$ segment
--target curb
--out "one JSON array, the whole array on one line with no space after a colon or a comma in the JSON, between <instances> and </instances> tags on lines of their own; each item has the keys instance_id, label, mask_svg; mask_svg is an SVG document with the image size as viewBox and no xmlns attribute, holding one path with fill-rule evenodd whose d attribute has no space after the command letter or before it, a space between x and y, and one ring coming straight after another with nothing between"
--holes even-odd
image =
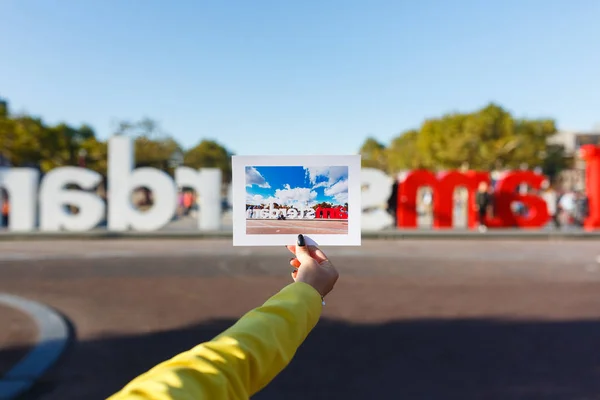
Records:
<instances>
[{"instance_id":1,"label":"curb","mask_svg":"<svg viewBox=\"0 0 600 400\"><path fill-rule=\"evenodd\" d=\"M34 384L58 359L66 348L69 340L69 326L62 316L47 306L27 299L4 293L0 293L0 303L19 310L34 320L38 328L38 341L34 348L8 372L0 378L0 400L11 400L31 389Z\"/></svg>"}]
</instances>

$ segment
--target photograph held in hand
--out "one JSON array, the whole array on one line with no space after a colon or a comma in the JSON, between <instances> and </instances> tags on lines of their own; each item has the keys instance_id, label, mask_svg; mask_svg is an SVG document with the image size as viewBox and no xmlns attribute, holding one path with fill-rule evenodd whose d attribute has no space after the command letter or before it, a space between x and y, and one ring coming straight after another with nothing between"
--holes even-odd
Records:
<instances>
[{"instance_id":1,"label":"photograph held in hand","mask_svg":"<svg viewBox=\"0 0 600 400\"><path fill-rule=\"evenodd\" d=\"M299 234L305 235L307 240L322 245L332 244L339 245L360 245L360 156L303 156L285 157L273 156L267 157L235 156L233 161L234 225L234 245L269 245L284 244Z\"/></svg>"}]
</instances>

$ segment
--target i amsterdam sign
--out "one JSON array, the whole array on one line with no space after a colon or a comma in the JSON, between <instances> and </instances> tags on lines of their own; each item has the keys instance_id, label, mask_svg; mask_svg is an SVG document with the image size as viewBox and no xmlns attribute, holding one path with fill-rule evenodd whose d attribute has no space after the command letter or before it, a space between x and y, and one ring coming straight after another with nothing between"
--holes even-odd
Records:
<instances>
[{"instance_id":1,"label":"i amsterdam sign","mask_svg":"<svg viewBox=\"0 0 600 400\"><path fill-rule=\"evenodd\" d=\"M111 231L124 231L128 230L151 231L160 229L171 221L177 206L177 187L191 187L199 194L201 212L198 221L198 230L220 230L222 217L221 171L217 169L205 169L195 170L188 167L177 167L174 180L165 172L152 168L134 168L133 142L130 138L117 136L109 139L108 174L108 204L90 191L100 184L102 176L95 172L81 167L59 167L47 173L39 185L39 171L29 168L0 168L0 185L9 192L10 206L9 231L19 232L42 231L87 231L95 228L107 216L107 229ZM417 228L417 195L419 187L430 186L433 192L433 227L440 229L452 228L454 189L465 186L469 194L468 225L473 228L476 223L476 211L474 207L474 196L479 182L490 182L489 173L472 171L464 173L453 171L436 174L425 170L410 171L404 175L395 186L394 179L375 169L362 169L362 227L366 230L384 229L394 224L394 218L383 209L393 190L397 190L397 227L404 229ZM496 183L494 197L494 216L487 220L488 227L540 228L548 223L549 217L546 204L541 197L531 194L518 194L518 185L525 184L538 190L546 178L529 171L512 171L504 174ZM600 148L589 144L581 149L583 157L586 161L586 188L589 201L589 214L584 227L589 230L600 228ZM144 186L152 190L154 205L150 210L141 212L132 206L130 199L132 189ZM526 216L516 215L511 208L512 202L522 202L529 210ZM65 212L65 205L74 205L80 210L76 215ZM315 218L329 218L329 212L318 212ZM85 190L65 189L68 184L75 184Z\"/></svg>"}]
</instances>

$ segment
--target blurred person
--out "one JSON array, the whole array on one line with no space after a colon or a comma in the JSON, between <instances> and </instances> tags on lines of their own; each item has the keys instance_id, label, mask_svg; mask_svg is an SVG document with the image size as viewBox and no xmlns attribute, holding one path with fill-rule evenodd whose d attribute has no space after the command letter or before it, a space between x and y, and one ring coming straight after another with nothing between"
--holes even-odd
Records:
<instances>
[{"instance_id":1,"label":"blurred person","mask_svg":"<svg viewBox=\"0 0 600 400\"><path fill-rule=\"evenodd\" d=\"M562 189L558 188L560 189L556 189L556 210L557 220L561 228L564 224L564 210L562 209L561 202L562 197L564 193Z\"/></svg>"},{"instance_id":2,"label":"blurred person","mask_svg":"<svg viewBox=\"0 0 600 400\"><path fill-rule=\"evenodd\" d=\"M131 201L133 205L136 209L140 209L144 204L144 199L145 195L142 188L137 188L132 191L131 196Z\"/></svg>"},{"instance_id":3,"label":"blurred person","mask_svg":"<svg viewBox=\"0 0 600 400\"><path fill-rule=\"evenodd\" d=\"M492 185L488 185L487 194L488 192L488 205L486 211L486 216L491 219L494 215L495 211L495 189Z\"/></svg>"},{"instance_id":4,"label":"blurred person","mask_svg":"<svg viewBox=\"0 0 600 400\"><path fill-rule=\"evenodd\" d=\"M1 202L0 217L0 227L8 227L9 221L10 205L8 196L8 192L4 189L0 188L0 197Z\"/></svg>"},{"instance_id":5,"label":"blurred person","mask_svg":"<svg viewBox=\"0 0 600 400\"><path fill-rule=\"evenodd\" d=\"M491 189L487 183L488 182L480 182L475 198L475 208L478 214L478 229L480 232L484 232L487 230L486 221L486 217L489 211L492 204L492 194L490 190Z\"/></svg>"},{"instance_id":6,"label":"blurred person","mask_svg":"<svg viewBox=\"0 0 600 400\"><path fill-rule=\"evenodd\" d=\"M585 193L581 191L577 191L575 195L575 200L574 219L577 226L583 227L585 220L589 214L588 205L588 199Z\"/></svg>"},{"instance_id":7,"label":"blurred person","mask_svg":"<svg viewBox=\"0 0 600 400\"><path fill-rule=\"evenodd\" d=\"M263 305L246 314L231 327L212 340L201 344L162 363L136 378L108 400L147 400L210 399L214 400L229 399L247 399L262 389L288 365L298 348L318 322L324 303L323 299L333 288L338 278L338 272L322 251L315 246L306 246L303 235L298 235L297 246L285 246L296 256L289 261L294 270L291 274L294 281L272 297Z\"/></svg>"},{"instance_id":8,"label":"blurred person","mask_svg":"<svg viewBox=\"0 0 600 400\"><path fill-rule=\"evenodd\" d=\"M177 211L176 213L177 217L182 217L184 214L184 205L183 194L183 190L180 186L178 189L177 198Z\"/></svg>"},{"instance_id":9,"label":"blurred person","mask_svg":"<svg viewBox=\"0 0 600 400\"><path fill-rule=\"evenodd\" d=\"M548 180L545 180L542 184L542 191L541 195L542 199L546 202L547 208L548 213L553 223L555 228L560 228L560 225L558 209L558 195Z\"/></svg>"},{"instance_id":10,"label":"blurred person","mask_svg":"<svg viewBox=\"0 0 600 400\"><path fill-rule=\"evenodd\" d=\"M433 203L433 194L431 189L427 189L426 191L425 189L423 196L422 195L422 200L424 207L424 213L427 215L431 215L432 211Z\"/></svg>"},{"instance_id":11,"label":"blurred person","mask_svg":"<svg viewBox=\"0 0 600 400\"><path fill-rule=\"evenodd\" d=\"M387 210L389 214L393 217L394 221L394 227L398 226L397 225L397 217L398 197L399 183L397 179L395 179L393 184L391 193L387 201Z\"/></svg>"},{"instance_id":12,"label":"blurred person","mask_svg":"<svg viewBox=\"0 0 600 400\"><path fill-rule=\"evenodd\" d=\"M513 211L518 215L524 217L526 217L528 213L528 210L524 203L520 201L515 201L513 204ZM516 192L521 195L526 195L530 193L530 187L526 184L522 183L517 187Z\"/></svg>"},{"instance_id":13,"label":"blurred person","mask_svg":"<svg viewBox=\"0 0 600 400\"><path fill-rule=\"evenodd\" d=\"M560 197L559 204L560 207L563 211L567 220L567 224L570 224L574 222L575 209L576 205L576 195L572 190L568 190Z\"/></svg>"},{"instance_id":14,"label":"blurred person","mask_svg":"<svg viewBox=\"0 0 600 400\"><path fill-rule=\"evenodd\" d=\"M187 190L183 192L183 200L184 214L185 216L189 215L190 212L192 208L194 201L194 195L192 191Z\"/></svg>"}]
</instances>

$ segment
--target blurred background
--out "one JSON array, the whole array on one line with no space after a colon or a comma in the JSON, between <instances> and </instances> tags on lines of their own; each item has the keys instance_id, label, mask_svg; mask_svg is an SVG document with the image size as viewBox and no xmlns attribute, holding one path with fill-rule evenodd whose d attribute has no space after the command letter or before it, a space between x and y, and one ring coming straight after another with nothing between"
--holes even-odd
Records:
<instances>
[{"instance_id":1,"label":"blurred background","mask_svg":"<svg viewBox=\"0 0 600 400\"><path fill-rule=\"evenodd\" d=\"M583 236L583 224L590 214L585 162L579 150L584 145L600 145L600 2L593 0L510 0L494 3L469 0L281 2L101 1L2 0L0 10L0 172L19 167L37 168L41 177L58 167L77 166L93 170L105 177L94 191L110 205L107 193L107 142L113 135L125 135L134 141L136 167L153 167L173 176L177 166L222 170L222 239L197 239L200 196L190 188L181 188L174 218L152 238L109 238L16 235L8 229L11 223L11 195L0 178L0 292L48 305L68 326L64 349L57 338L45 344L61 349L58 360L35 360L39 374L14 372L45 334L36 319L24 311L0 302L0 392L17 381L28 382L17 394L24 399L104 398L153 365L214 335L289 282L286 250L231 247L231 155L361 154L364 171L375 169L397 182L411 170L488 172L493 184L507 171L530 171L546 178L542 188L520 187L518 192L541 195L556 218L539 228L534 239L518 228L495 236L465 235L470 197L463 187L453 193L454 228L440 236L433 226L433 188L421 187L417 199L419 237L402 240L395 222L397 199L393 194L361 211L364 217L382 209L392 217L376 237L366 233L361 248L329 248L343 275L324 312L323 320L287 370L255 398L380 398L567 399L600 398L598 320L600 313L598 246L594 232ZM153 207L153 193L147 187L134 188L131 201L141 211ZM513 212L526 216L527 207L515 202ZM93 232L107 232L105 220Z\"/></svg>"}]
</instances>

